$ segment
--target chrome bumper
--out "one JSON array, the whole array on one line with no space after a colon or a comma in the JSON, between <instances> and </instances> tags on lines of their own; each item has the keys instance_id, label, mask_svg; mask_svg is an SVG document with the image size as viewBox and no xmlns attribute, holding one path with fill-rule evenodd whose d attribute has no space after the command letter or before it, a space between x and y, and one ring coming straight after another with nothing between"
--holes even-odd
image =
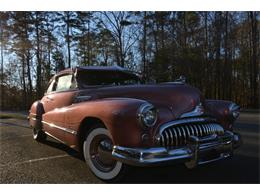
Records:
<instances>
[{"instance_id":1,"label":"chrome bumper","mask_svg":"<svg viewBox=\"0 0 260 195\"><path fill-rule=\"evenodd\" d=\"M145 148L130 148L118 146L114 146L112 153L113 158L126 164L137 166L150 166L168 164L180 162L184 163L188 168L192 168L202 164L208 163L227 158L233 156L233 150L240 146L242 142L241 141L240 135L229 131L225 131L224 135L220 136L214 134L210 136L199 138L195 136L191 136L188 142L187 146L181 148L169 149L163 147Z\"/></svg>"}]
</instances>

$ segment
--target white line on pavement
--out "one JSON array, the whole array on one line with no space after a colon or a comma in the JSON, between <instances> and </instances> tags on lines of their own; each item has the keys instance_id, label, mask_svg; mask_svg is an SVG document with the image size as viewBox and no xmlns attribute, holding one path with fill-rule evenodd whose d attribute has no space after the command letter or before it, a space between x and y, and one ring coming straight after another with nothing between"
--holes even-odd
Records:
<instances>
[{"instance_id":1,"label":"white line on pavement","mask_svg":"<svg viewBox=\"0 0 260 195\"><path fill-rule=\"evenodd\" d=\"M49 160L53 159L62 158L70 156L71 155L65 154L64 155L60 155L54 156L46 157L35 159L33 159L25 161L14 163L4 164L0 164L0 168L2 168L8 166L12 166L24 164L37 162L40 161Z\"/></svg>"},{"instance_id":2,"label":"white line on pavement","mask_svg":"<svg viewBox=\"0 0 260 195\"><path fill-rule=\"evenodd\" d=\"M4 141L18 138L25 137L31 137L34 135L30 134L24 134L26 135L21 135L17 136L4 138L2 139L0 135L0 141Z\"/></svg>"}]
</instances>

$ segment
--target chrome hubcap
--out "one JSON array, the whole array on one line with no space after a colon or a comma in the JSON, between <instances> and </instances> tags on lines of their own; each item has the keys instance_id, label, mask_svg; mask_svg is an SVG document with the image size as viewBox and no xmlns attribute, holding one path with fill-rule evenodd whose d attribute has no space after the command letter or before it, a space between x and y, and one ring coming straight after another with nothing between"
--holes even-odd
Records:
<instances>
[{"instance_id":1,"label":"chrome hubcap","mask_svg":"<svg viewBox=\"0 0 260 195\"><path fill-rule=\"evenodd\" d=\"M94 138L90 145L90 154L92 163L94 164L96 168L103 172L108 172L112 170L113 170L116 165L116 161L112 159L112 142L109 137L108 137L105 135L99 135L95 137Z\"/></svg>"}]
</instances>

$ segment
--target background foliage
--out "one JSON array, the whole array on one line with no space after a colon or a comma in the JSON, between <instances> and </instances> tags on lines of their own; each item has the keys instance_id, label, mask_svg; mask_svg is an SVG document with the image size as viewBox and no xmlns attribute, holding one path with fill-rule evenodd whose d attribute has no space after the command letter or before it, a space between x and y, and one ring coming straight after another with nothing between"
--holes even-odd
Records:
<instances>
[{"instance_id":1,"label":"background foliage","mask_svg":"<svg viewBox=\"0 0 260 195\"><path fill-rule=\"evenodd\" d=\"M245 108L259 108L259 23L259 12L72 12L0 12L0 60L1 70L0 74L1 80L1 109L17 110L28 109L32 102L42 96L49 80L53 74L62 69L76 66L101 65L106 66L119 65L141 73L145 81L154 80L158 82L171 81L184 74L189 83L199 88L207 98L224 99L235 101Z\"/></svg>"}]
</instances>

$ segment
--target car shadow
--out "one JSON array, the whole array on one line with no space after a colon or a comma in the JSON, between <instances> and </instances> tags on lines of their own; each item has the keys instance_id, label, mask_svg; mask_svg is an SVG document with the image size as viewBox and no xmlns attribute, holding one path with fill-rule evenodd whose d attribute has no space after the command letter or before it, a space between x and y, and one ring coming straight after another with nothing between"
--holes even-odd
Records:
<instances>
[{"instance_id":1,"label":"car shadow","mask_svg":"<svg viewBox=\"0 0 260 195\"><path fill-rule=\"evenodd\" d=\"M31 129L28 125L16 124L17 123L7 122L0 121L0 124L6 126L13 126L20 127L24 128Z\"/></svg>"},{"instance_id":2,"label":"car shadow","mask_svg":"<svg viewBox=\"0 0 260 195\"><path fill-rule=\"evenodd\" d=\"M121 181L117 181L116 183L123 184L187 184L222 184L245 183L260 183L259 157L257 154L254 156L249 156L241 154L235 154L232 158L205 165L201 165L194 169L188 169L182 164L176 164L172 166L158 167L130 167L125 176ZM41 143L56 148L65 152L69 155L82 161L84 161L84 158L82 154L67 146L53 139L48 137L48 139Z\"/></svg>"},{"instance_id":3,"label":"car shadow","mask_svg":"<svg viewBox=\"0 0 260 195\"><path fill-rule=\"evenodd\" d=\"M79 152L77 152L77 151L62 143L58 142L55 140L49 137L47 139L41 142L41 143L51 147L56 148L65 152L69 155L80 160L84 161L84 159L83 155Z\"/></svg>"},{"instance_id":4,"label":"car shadow","mask_svg":"<svg viewBox=\"0 0 260 195\"><path fill-rule=\"evenodd\" d=\"M142 168L131 167L131 170L128 174L120 183L143 184L151 183L166 184L186 184L184 183L193 184L222 184L245 183L260 183L259 172L259 158L254 157L250 157L238 155L238 156L232 158L206 165L201 165L194 169L188 169L182 164L177 164L173 166L164 167L160 167Z\"/></svg>"}]
</instances>

